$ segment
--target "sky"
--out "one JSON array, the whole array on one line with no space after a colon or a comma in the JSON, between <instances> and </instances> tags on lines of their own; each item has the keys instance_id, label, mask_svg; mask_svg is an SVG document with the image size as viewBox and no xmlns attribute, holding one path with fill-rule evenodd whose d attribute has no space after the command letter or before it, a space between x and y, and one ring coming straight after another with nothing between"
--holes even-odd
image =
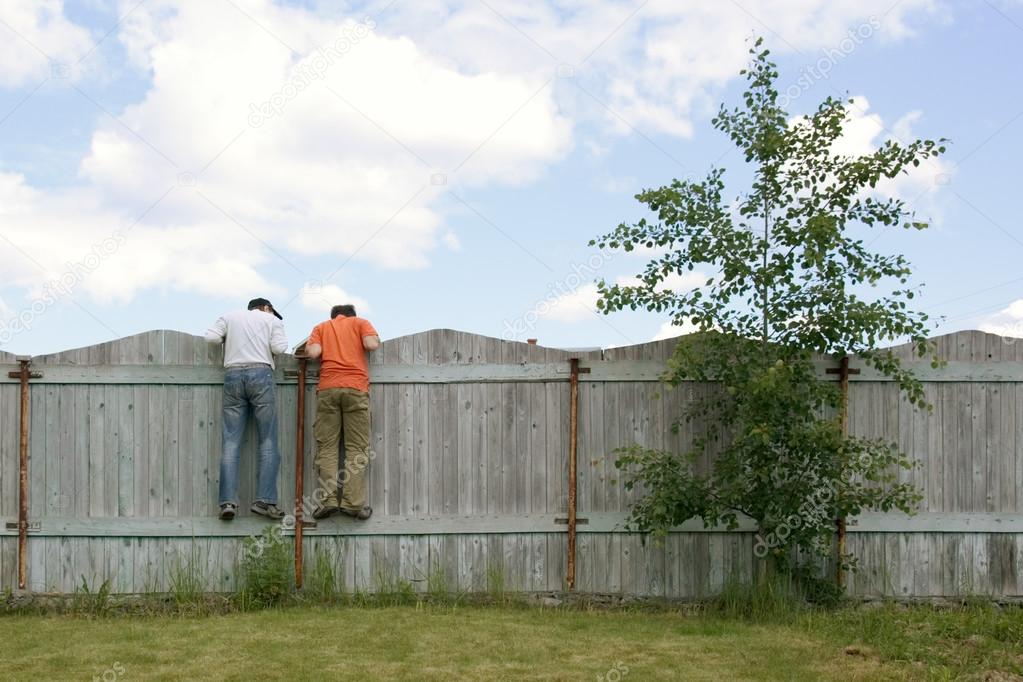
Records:
<instances>
[{"instance_id":1,"label":"sky","mask_svg":"<svg viewBox=\"0 0 1023 682\"><path fill-rule=\"evenodd\" d=\"M779 89L792 116L808 113L828 96L852 98L841 151L864 155L890 139L948 138L947 154L880 188L906 202L928 231L877 230L868 239L875 250L907 254L925 291L917 305L935 319L937 334L970 328L1023 337L1023 236L1016 204L1023 139L1023 3L1018 0L646 0L540 2L397 0L361 3L271 0L0 0L0 351L36 356L161 328L202 334L219 315L263 295L282 313L290 342L298 344L335 303L353 302L386 339L439 327L559 347L618 347L682 333L662 315L640 311L598 315L595 280L629 282L650 254L601 253L587 243L618 225L650 216L634 195L720 166L739 188L749 169L710 120L721 104L738 105L751 40L762 35L780 68ZM690 287L697 279L679 275L671 286Z\"/></svg>"}]
</instances>

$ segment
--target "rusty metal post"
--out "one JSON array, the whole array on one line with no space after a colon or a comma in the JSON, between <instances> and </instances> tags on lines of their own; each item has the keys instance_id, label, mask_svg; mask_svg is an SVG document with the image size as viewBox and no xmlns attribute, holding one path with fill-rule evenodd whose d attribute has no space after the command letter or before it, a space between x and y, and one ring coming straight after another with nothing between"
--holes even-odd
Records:
<instances>
[{"instance_id":1,"label":"rusty metal post","mask_svg":"<svg viewBox=\"0 0 1023 682\"><path fill-rule=\"evenodd\" d=\"M28 462L29 440L29 380L31 376L30 369L31 359L19 359L20 367L18 373L11 373L12 377L16 375L20 382L19 485L18 536L18 581L19 589L25 590L27 582L27 542L28 520Z\"/></svg>"},{"instance_id":2,"label":"rusty metal post","mask_svg":"<svg viewBox=\"0 0 1023 682\"><path fill-rule=\"evenodd\" d=\"M303 524L304 492L303 488L304 476L304 448L306 380L307 358L301 354L298 358L297 392L296 440L295 491L295 507L294 511L295 523L295 578L296 588L301 588L303 583Z\"/></svg>"},{"instance_id":3,"label":"rusty metal post","mask_svg":"<svg viewBox=\"0 0 1023 682\"><path fill-rule=\"evenodd\" d=\"M567 566L566 577L568 589L573 590L575 585L576 551L577 501L577 444L578 422L579 358L571 358L570 363L570 420L568 474L568 507Z\"/></svg>"}]
</instances>

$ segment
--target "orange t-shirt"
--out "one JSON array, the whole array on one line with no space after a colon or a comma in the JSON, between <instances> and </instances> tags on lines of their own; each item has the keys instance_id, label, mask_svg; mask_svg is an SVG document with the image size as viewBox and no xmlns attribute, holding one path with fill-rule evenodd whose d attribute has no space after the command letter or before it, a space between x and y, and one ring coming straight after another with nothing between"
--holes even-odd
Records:
<instances>
[{"instance_id":1,"label":"orange t-shirt","mask_svg":"<svg viewBox=\"0 0 1023 682\"><path fill-rule=\"evenodd\" d=\"M308 344L319 344L322 348L321 363L318 390L333 388L350 388L369 393L369 383L367 353L363 345L363 337L379 335L368 320L357 317L338 316L332 320L322 322L314 328L308 340Z\"/></svg>"}]
</instances>

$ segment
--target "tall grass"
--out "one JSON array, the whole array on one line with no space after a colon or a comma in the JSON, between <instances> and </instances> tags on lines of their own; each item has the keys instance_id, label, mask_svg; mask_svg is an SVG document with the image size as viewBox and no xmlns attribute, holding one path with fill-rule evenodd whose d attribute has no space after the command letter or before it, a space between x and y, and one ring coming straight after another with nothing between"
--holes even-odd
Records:
<instances>
[{"instance_id":1,"label":"tall grass","mask_svg":"<svg viewBox=\"0 0 1023 682\"><path fill-rule=\"evenodd\" d=\"M275 526L269 526L258 536L246 538L243 544L243 556L241 564L242 587L239 597L242 606L263 608L277 606L284 602L291 594L294 583L294 567L291 543L285 540Z\"/></svg>"}]
</instances>

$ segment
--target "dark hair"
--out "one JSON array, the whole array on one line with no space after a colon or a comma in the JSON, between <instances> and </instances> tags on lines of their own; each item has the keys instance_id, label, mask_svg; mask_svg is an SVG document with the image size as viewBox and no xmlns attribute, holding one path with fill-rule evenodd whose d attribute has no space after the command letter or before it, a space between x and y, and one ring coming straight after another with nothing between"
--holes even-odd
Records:
<instances>
[{"instance_id":1,"label":"dark hair","mask_svg":"<svg viewBox=\"0 0 1023 682\"><path fill-rule=\"evenodd\" d=\"M356 317L356 311L354 305L348 304L344 304L340 305L336 305L332 307L330 315L331 319L334 319L339 316L352 317Z\"/></svg>"}]
</instances>

